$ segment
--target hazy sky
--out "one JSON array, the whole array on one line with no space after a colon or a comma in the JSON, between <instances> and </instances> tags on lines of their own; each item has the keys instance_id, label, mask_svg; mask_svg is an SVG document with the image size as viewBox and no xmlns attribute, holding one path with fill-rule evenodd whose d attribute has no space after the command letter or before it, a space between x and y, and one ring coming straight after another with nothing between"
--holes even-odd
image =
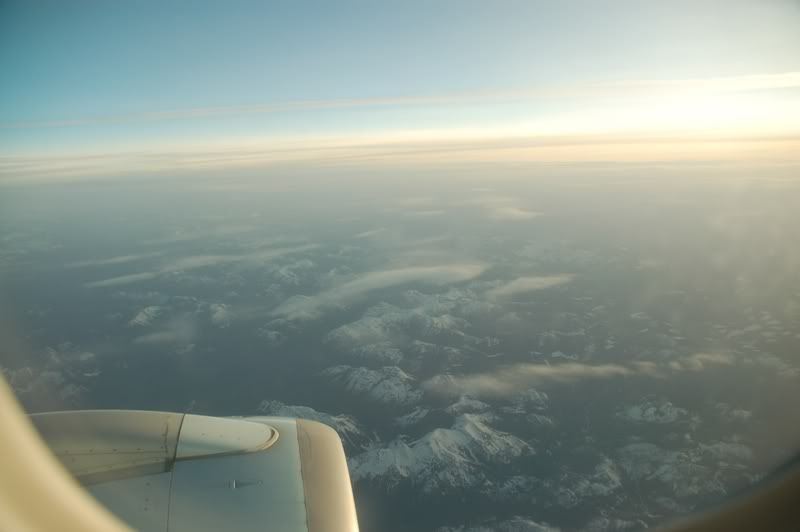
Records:
<instances>
[{"instance_id":1,"label":"hazy sky","mask_svg":"<svg viewBox=\"0 0 800 532\"><path fill-rule=\"evenodd\" d=\"M795 137L800 130L800 2L791 0L617 1L441 1L355 2L56 1L0 3L0 177L31 172L31 157L139 154L159 149L181 154L212 151L258 153L265 146L361 146L383 140L394 143L471 142L513 138L640 134L685 136L698 134Z\"/></svg>"}]
</instances>

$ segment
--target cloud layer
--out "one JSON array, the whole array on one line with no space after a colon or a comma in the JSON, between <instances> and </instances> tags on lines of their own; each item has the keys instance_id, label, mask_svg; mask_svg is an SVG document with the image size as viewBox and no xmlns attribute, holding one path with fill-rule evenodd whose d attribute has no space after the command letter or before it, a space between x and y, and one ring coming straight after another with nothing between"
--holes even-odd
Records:
<instances>
[{"instance_id":1,"label":"cloud layer","mask_svg":"<svg viewBox=\"0 0 800 532\"><path fill-rule=\"evenodd\" d=\"M561 275L539 276L521 277L492 289L486 292L487 297L494 299L508 298L518 294L541 290L565 284L571 282L575 276L568 274L559 274Z\"/></svg>"},{"instance_id":2,"label":"cloud layer","mask_svg":"<svg viewBox=\"0 0 800 532\"><path fill-rule=\"evenodd\" d=\"M149 345L172 345L180 347L190 344L194 339L196 335L196 324L189 314L173 319L158 331L139 336L134 339L134 344Z\"/></svg>"},{"instance_id":3,"label":"cloud layer","mask_svg":"<svg viewBox=\"0 0 800 532\"><path fill-rule=\"evenodd\" d=\"M291 247L277 248L245 254L215 255L201 255L182 257L165 263L158 270L131 274L85 283L86 287L91 288L110 287L131 284L154 279L162 275L225 264L246 263L258 265L289 254L302 252L316 248L315 244Z\"/></svg>"},{"instance_id":4,"label":"cloud layer","mask_svg":"<svg viewBox=\"0 0 800 532\"><path fill-rule=\"evenodd\" d=\"M458 396L510 398L530 388L551 383L570 383L586 380L603 379L638 376L663 377L675 372L698 371L717 366L728 366L735 363L734 357L724 353L698 353L665 363L638 361L627 364L587 364L581 363L545 364L518 364L502 367L489 372L463 376L439 375L423 383L422 388L433 393L448 396Z\"/></svg>"},{"instance_id":5,"label":"cloud layer","mask_svg":"<svg viewBox=\"0 0 800 532\"><path fill-rule=\"evenodd\" d=\"M291 319L316 318L325 309L349 303L361 297L371 291L413 282L440 285L460 282L472 279L482 274L487 269L485 265L478 263L454 263L442 265L409 267L371 272L312 296L298 296L291 298L280 305L273 311L273 315L286 317Z\"/></svg>"},{"instance_id":6,"label":"cloud layer","mask_svg":"<svg viewBox=\"0 0 800 532\"><path fill-rule=\"evenodd\" d=\"M543 215L543 213L512 206L499 206L489 211L489 218L502 221L516 221L529 220Z\"/></svg>"}]
</instances>

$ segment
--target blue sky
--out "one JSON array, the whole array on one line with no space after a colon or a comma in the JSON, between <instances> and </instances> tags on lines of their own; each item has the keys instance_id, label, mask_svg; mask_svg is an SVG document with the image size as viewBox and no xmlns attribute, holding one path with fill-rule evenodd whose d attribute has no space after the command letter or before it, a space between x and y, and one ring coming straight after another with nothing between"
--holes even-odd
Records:
<instances>
[{"instance_id":1,"label":"blue sky","mask_svg":"<svg viewBox=\"0 0 800 532\"><path fill-rule=\"evenodd\" d=\"M113 153L167 145L236 143L240 139L375 135L408 131L504 131L542 122L554 131L598 131L598 123L633 101L650 105L637 84L644 80L681 81L726 78L734 88L746 76L777 76L800 71L800 3L788 0L643 2L639 1L463 1L343 2L78 1L4 2L0 8L0 142L2 155ZM763 82L758 90L771 96L745 120L777 119L776 108L796 108L800 83ZM595 120L589 127L574 120L576 110L588 110ZM621 90L596 90L597 83L622 82ZM690 117L701 104L698 100L682 111ZM657 89L669 95L670 85Z\"/></svg>"}]
</instances>

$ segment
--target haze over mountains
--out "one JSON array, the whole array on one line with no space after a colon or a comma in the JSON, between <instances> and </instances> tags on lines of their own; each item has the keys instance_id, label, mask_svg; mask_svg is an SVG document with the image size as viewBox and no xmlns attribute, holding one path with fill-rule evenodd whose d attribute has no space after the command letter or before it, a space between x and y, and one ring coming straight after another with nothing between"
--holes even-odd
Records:
<instances>
[{"instance_id":1,"label":"haze over mountains","mask_svg":"<svg viewBox=\"0 0 800 532\"><path fill-rule=\"evenodd\" d=\"M78 408L139 408L230 415L279 415L314 418L337 429L345 444L364 530L467 531L635 530L713 503L758 480L795 449L800 437L796 424L786 424L786 406L800 400L800 253L795 232L800 225L800 190L791 180L700 178L690 172L656 179L630 169L625 178L582 174L525 180L471 175L431 180L331 174L328 179L293 176L270 180L120 181L5 187L0 202L0 268L5 336L0 363L23 403L32 411Z\"/></svg>"}]
</instances>

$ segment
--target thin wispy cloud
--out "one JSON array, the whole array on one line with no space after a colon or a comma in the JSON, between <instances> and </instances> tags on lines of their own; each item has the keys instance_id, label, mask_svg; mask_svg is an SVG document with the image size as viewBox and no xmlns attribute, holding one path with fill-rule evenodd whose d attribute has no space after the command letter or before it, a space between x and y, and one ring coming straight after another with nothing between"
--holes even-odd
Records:
<instances>
[{"instance_id":1,"label":"thin wispy cloud","mask_svg":"<svg viewBox=\"0 0 800 532\"><path fill-rule=\"evenodd\" d=\"M354 238L360 239L369 238L380 234L386 232L385 228L378 228L376 229L368 230L354 235Z\"/></svg>"},{"instance_id":2,"label":"thin wispy cloud","mask_svg":"<svg viewBox=\"0 0 800 532\"><path fill-rule=\"evenodd\" d=\"M310 319L318 317L325 309L353 302L371 291L413 282L440 285L461 282L475 278L485 271L486 266L479 263L453 263L443 265L410 267L379 271L368 273L312 296L298 296L291 298L280 305L273 311L272 315L295 319Z\"/></svg>"},{"instance_id":3,"label":"thin wispy cloud","mask_svg":"<svg viewBox=\"0 0 800 532\"><path fill-rule=\"evenodd\" d=\"M488 211L488 216L490 219L504 221L517 221L528 220L542 216L543 216L543 213L512 206L498 206Z\"/></svg>"},{"instance_id":4,"label":"thin wispy cloud","mask_svg":"<svg viewBox=\"0 0 800 532\"><path fill-rule=\"evenodd\" d=\"M423 389L431 393L449 396L461 396L503 398L509 398L530 388L542 385L572 383L581 381L642 376L661 378L680 372L693 372L735 364L736 360L732 355L725 353L698 353L666 362L637 361L626 364L589 364L581 363L545 364L519 364L502 367L489 372L461 376L449 375L439 375L423 383Z\"/></svg>"},{"instance_id":5,"label":"thin wispy cloud","mask_svg":"<svg viewBox=\"0 0 800 532\"><path fill-rule=\"evenodd\" d=\"M22 129L71 127L93 125L102 125L218 117L247 116L302 111L340 109L426 105L439 105L458 102L468 102L488 98L503 98L501 92L493 96L489 93L473 93L423 96L417 97L392 97L306 100L274 104L267 104L243 106L231 106L199 107L182 109L65 119L57 120L0 122L0 129Z\"/></svg>"},{"instance_id":6,"label":"thin wispy cloud","mask_svg":"<svg viewBox=\"0 0 800 532\"><path fill-rule=\"evenodd\" d=\"M163 254L160 252L154 252L150 253L136 254L119 256L101 259L93 259L69 263L65 266L68 268L76 268L102 266L111 265L124 264L157 257Z\"/></svg>"},{"instance_id":7,"label":"thin wispy cloud","mask_svg":"<svg viewBox=\"0 0 800 532\"><path fill-rule=\"evenodd\" d=\"M763 91L781 89L800 88L800 72L666 80L623 80L593 83L517 89L499 89L428 95L410 97L394 96L367 98L321 99L268 104L200 107L113 115L79 117L62 119L6 121L0 122L0 129L31 129L56 128L194 119L202 118L246 116L316 110L404 107L514 101L523 101L540 98L557 98L594 97L606 95L627 96L658 94L712 94Z\"/></svg>"},{"instance_id":8,"label":"thin wispy cloud","mask_svg":"<svg viewBox=\"0 0 800 532\"><path fill-rule=\"evenodd\" d=\"M559 274L561 275L537 276L521 277L500 285L487 291L486 296L491 299L498 299L509 298L519 294L542 290L566 284L573 280L574 276L570 274Z\"/></svg>"},{"instance_id":9,"label":"thin wispy cloud","mask_svg":"<svg viewBox=\"0 0 800 532\"><path fill-rule=\"evenodd\" d=\"M494 194L492 194L490 189L482 188L474 189L472 197L457 201L456 205L468 207L476 207L482 210L485 216L491 220L502 221L525 221L544 216L544 213L537 211L524 208L518 206L519 201L511 197Z\"/></svg>"},{"instance_id":10,"label":"thin wispy cloud","mask_svg":"<svg viewBox=\"0 0 800 532\"><path fill-rule=\"evenodd\" d=\"M111 287L131 284L154 279L159 276L159 272L141 272L139 273L131 274L109 278L87 283L84 286L88 288L94 288Z\"/></svg>"},{"instance_id":11,"label":"thin wispy cloud","mask_svg":"<svg viewBox=\"0 0 800 532\"><path fill-rule=\"evenodd\" d=\"M800 163L800 135L766 136L762 133L744 135L741 129L732 128L714 133L688 133L672 136L650 132L635 136L611 132L590 135L572 134L553 135L513 129L493 131L488 129L478 132L463 133L457 130L415 131L402 136L376 134L371 137L344 136L333 145L323 139L306 138L292 149L281 149L281 141L267 139L237 147L204 144L170 151L143 149L129 152L107 153L100 157L85 155L41 155L0 157L0 185L116 178L133 175L160 175L167 172L177 176L215 172L221 169L243 172L270 168L293 169L300 168L387 169L424 167L429 171L439 168L490 163L503 165L541 163L562 165L590 163L596 167L602 165L689 163L695 162L703 165L729 163L738 165L760 163L794 165ZM486 211L487 215L506 206L499 205Z\"/></svg>"},{"instance_id":12,"label":"thin wispy cloud","mask_svg":"<svg viewBox=\"0 0 800 532\"><path fill-rule=\"evenodd\" d=\"M720 365L728 365L734 363L735 360L730 353L714 352L701 352L671 361L667 364L670 369L678 371L701 371L709 366Z\"/></svg>"},{"instance_id":13,"label":"thin wispy cloud","mask_svg":"<svg viewBox=\"0 0 800 532\"><path fill-rule=\"evenodd\" d=\"M214 227L188 230L184 229L179 229L167 235L145 240L143 243L150 245L158 245L189 242L211 238L216 238L229 237L256 231L260 228L258 225L243 225L215 225Z\"/></svg>"},{"instance_id":14,"label":"thin wispy cloud","mask_svg":"<svg viewBox=\"0 0 800 532\"><path fill-rule=\"evenodd\" d=\"M409 217L416 218L424 218L440 216L446 214L446 211L439 209L432 209L430 210L414 210L403 212L404 215Z\"/></svg>"},{"instance_id":15,"label":"thin wispy cloud","mask_svg":"<svg viewBox=\"0 0 800 532\"><path fill-rule=\"evenodd\" d=\"M732 76L719 76L699 78L664 80L631 80L605 83L601 85L608 88L621 87L632 89L641 89L657 91L667 91L671 92L680 91L686 92L719 93L744 92L796 88L800 88L800 72L783 72L785 73L759 74Z\"/></svg>"},{"instance_id":16,"label":"thin wispy cloud","mask_svg":"<svg viewBox=\"0 0 800 532\"><path fill-rule=\"evenodd\" d=\"M146 345L160 345L164 344L179 345L190 344L196 336L196 324L190 315L185 315L174 319L167 323L164 328L154 332L136 337L133 341L135 344Z\"/></svg>"},{"instance_id":17,"label":"thin wispy cloud","mask_svg":"<svg viewBox=\"0 0 800 532\"><path fill-rule=\"evenodd\" d=\"M89 288L110 287L131 284L155 279L163 275L228 264L242 264L246 266L257 267L267 262L286 255L314 249L318 246L309 244L301 246L278 248L244 254L216 255L199 255L183 257L165 263L157 270L131 274L90 282L83 285Z\"/></svg>"}]
</instances>

